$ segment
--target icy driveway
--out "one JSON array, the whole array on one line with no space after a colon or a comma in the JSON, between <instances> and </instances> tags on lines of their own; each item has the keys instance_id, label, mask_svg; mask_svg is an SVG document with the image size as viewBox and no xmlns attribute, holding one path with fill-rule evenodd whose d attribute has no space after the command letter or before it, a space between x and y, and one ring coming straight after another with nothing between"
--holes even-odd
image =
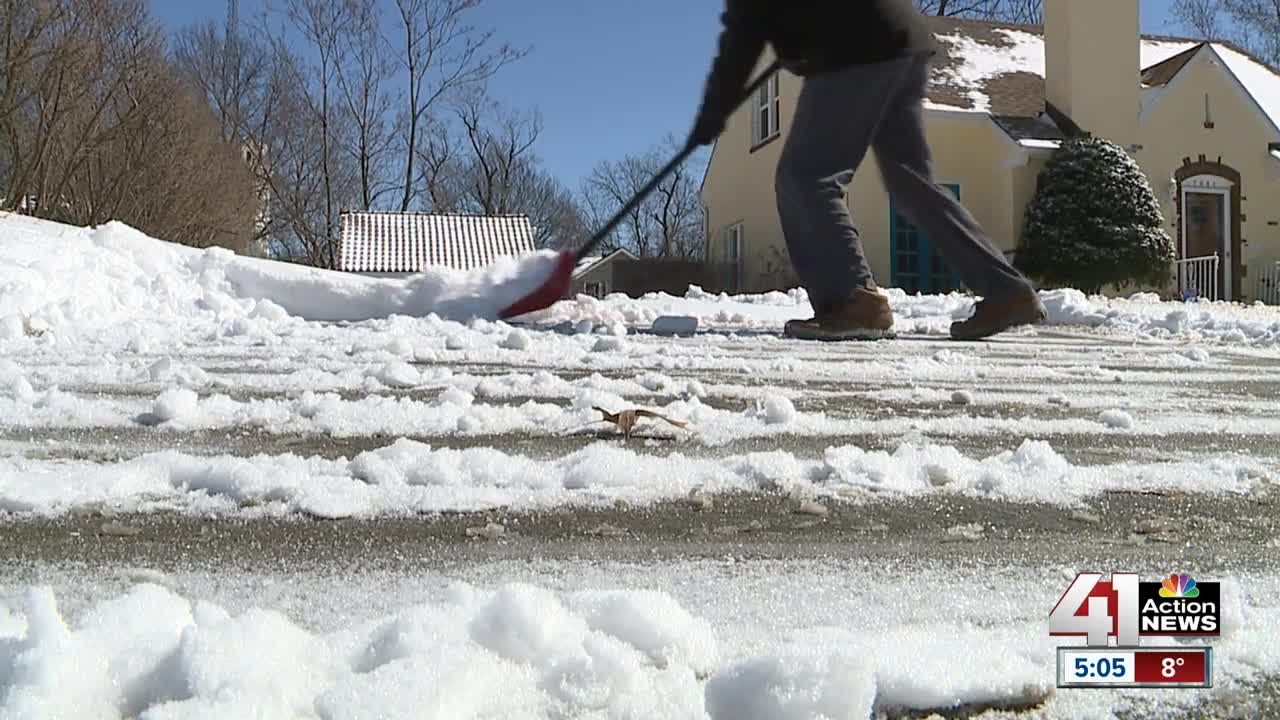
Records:
<instances>
[{"instance_id":1,"label":"icy driveway","mask_svg":"<svg viewBox=\"0 0 1280 720\"><path fill-rule=\"evenodd\" d=\"M1250 348L1048 328L972 345L920 337L889 343L830 346L787 343L755 331L677 338L486 327L412 333L411 321L395 320L399 336L383 328L299 327L343 343L193 341L169 352L120 352L114 359L30 357L7 366L12 392L0 501L15 513L0 528L0 544L11 549L0 611L0 689L6 651L15 664L8 708L33 711L66 684L58 667L95 667L66 709L162 718L274 713L317 718L392 717L736 717L742 697L770 718L865 717L873 708L899 718L950 708L1034 717L1233 715L1264 712L1258 684L1280 669L1266 636L1276 631L1273 480L1276 469L1273 399L1280 372L1273 355ZM1175 568L1223 578L1230 588L1232 632L1218 644L1218 688L1206 691L1055 691L1047 612L1075 570L1135 570L1155 578ZM691 424L686 431L656 421L627 440L592 419L595 404L614 411L642 405Z\"/></svg>"}]
</instances>

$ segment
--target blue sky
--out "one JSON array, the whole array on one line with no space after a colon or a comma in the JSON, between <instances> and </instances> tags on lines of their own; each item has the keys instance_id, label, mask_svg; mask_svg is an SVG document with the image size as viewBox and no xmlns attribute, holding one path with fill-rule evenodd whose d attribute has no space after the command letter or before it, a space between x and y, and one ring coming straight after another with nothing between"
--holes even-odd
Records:
<instances>
[{"instance_id":1,"label":"blue sky","mask_svg":"<svg viewBox=\"0 0 1280 720\"><path fill-rule=\"evenodd\" d=\"M486 0L474 14L474 25L492 27L501 39L531 50L528 56L505 70L491 85L493 95L518 108L539 108L546 125L537 149L548 169L574 188L598 161L648 149L669 132L684 137L696 111L707 67L714 52L721 1L710 0ZM202 17L223 17L226 0L154 0L155 11L173 29ZM1143 32L1173 33L1168 7L1173 0L1140 0ZM262 0L241 0L243 16L260 9Z\"/></svg>"}]
</instances>

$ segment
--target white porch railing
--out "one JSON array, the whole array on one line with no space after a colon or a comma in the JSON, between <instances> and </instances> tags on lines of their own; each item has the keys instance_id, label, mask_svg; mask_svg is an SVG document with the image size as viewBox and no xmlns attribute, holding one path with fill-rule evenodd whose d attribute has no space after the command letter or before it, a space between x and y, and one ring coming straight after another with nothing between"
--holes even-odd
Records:
<instances>
[{"instance_id":1,"label":"white porch railing","mask_svg":"<svg viewBox=\"0 0 1280 720\"><path fill-rule=\"evenodd\" d=\"M1212 301L1219 300L1219 255L1190 258L1176 261L1179 294L1182 300L1204 299Z\"/></svg>"},{"instance_id":2,"label":"white porch railing","mask_svg":"<svg viewBox=\"0 0 1280 720\"><path fill-rule=\"evenodd\" d=\"M1256 299L1268 305L1280 305L1280 260L1264 268L1258 279L1256 291Z\"/></svg>"}]
</instances>

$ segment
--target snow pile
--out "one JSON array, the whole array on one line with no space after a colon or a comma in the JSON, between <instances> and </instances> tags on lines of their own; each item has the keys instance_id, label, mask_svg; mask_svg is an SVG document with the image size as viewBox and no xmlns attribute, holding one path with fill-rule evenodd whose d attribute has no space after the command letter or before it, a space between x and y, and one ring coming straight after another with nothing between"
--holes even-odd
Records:
<instances>
[{"instance_id":1,"label":"snow pile","mask_svg":"<svg viewBox=\"0 0 1280 720\"><path fill-rule=\"evenodd\" d=\"M1074 466L1044 442L1025 441L1018 449L975 460L948 446L905 444L890 452L846 446L828 448L820 459L807 459L782 451L704 458L674 452L656 457L600 442L555 459L537 459L486 448L446 449L402 439L386 447L337 460L298 456L206 457L166 451L112 464L15 458L0 459L0 512L61 515L81 508L105 505L122 512L172 510L206 515L239 510L247 515L301 513L324 517L375 517L438 511L469 511L500 507L535 509L570 505L599 506L620 500L640 504L681 499L697 487L708 493L783 489L819 497L856 498L882 494L917 495L940 493L1069 504L1106 491L1165 489L1205 493L1251 493L1270 484L1270 474L1262 462L1228 455L1180 462Z\"/></svg>"},{"instance_id":2,"label":"snow pile","mask_svg":"<svg viewBox=\"0 0 1280 720\"><path fill-rule=\"evenodd\" d=\"M396 616L326 635L309 633L278 612L255 608L235 617L219 606L187 600L167 589L147 583L97 605L75 624L66 622L50 589L33 588L25 598L26 629L0 638L0 716L15 718L74 717L141 717L151 720L203 717L278 717L449 716L574 717L608 708L638 717L695 717L704 697L695 676L709 671L718 658L715 638L706 622L692 617L671 599L658 594L584 593L561 596L533 586L513 585L486 594L466 586L453 587L445 602L411 608Z\"/></svg>"},{"instance_id":3,"label":"snow pile","mask_svg":"<svg viewBox=\"0 0 1280 720\"><path fill-rule=\"evenodd\" d=\"M223 249L202 250L155 240L117 222L87 230L15 215L0 215L0 341L109 337L132 352L148 353L177 337L221 338L246 344L279 345L294 336L316 334L298 325L299 320L354 323L398 317L426 318L414 331L426 337L442 337L444 352L468 351L481 341L499 352L541 354L540 340L531 333L498 322L486 327L444 321L491 321L503 307L536 287L555 265L557 255L549 251L504 260L470 274L441 268L403 280L372 278L234 255ZM582 295L521 319L565 328L566 332L592 338L595 353L626 353L628 329L651 329L659 319L680 317L685 326L713 332L752 330L775 332L788 320L811 315L806 292L800 289L754 295L713 295L693 286L682 298L655 292L637 300L614 294L603 300ZM1272 309L1220 303L1185 304L1153 302L1145 295L1113 300L1090 298L1070 289L1043 292L1052 325L1082 325L1131 332L1141 337L1201 339L1266 346L1280 345L1280 320ZM946 335L951 321L969 315L973 300L965 295L912 296L894 289L886 290L901 332ZM201 378L166 377L183 385L198 384ZM401 359L412 359L415 348L407 345Z\"/></svg>"},{"instance_id":4,"label":"snow pile","mask_svg":"<svg viewBox=\"0 0 1280 720\"><path fill-rule=\"evenodd\" d=\"M777 720L781 718L869 718L873 716L875 691L874 675L861 660L846 656L834 655L827 657L791 657L771 656L744 661L727 668L707 682L706 708L711 720Z\"/></svg>"},{"instance_id":5,"label":"snow pile","mask_svg":"<svg viewBox=\"0 0 1280 720\"><path fill-rule=\"evenodd\" d=\"M115 221L94 229L81 229L20 216L6 215L0 217L0 341L34 333L33 328L47 328L56 334L89 335L126 324L179 325L195 320L215 321L225 335L269 335L292 317L315 321L361 321L398 315L421 316L432 314L451 319L496 318L500 310L537 287L554 269L558 254L545 251L518 258L506 258L478 271L433 270L404 280L378 279L240 256L219 247L203 250L156 240Z\"/></svg>"},{"instance_id":6,"label":"snow pile","mask_svg":"<svg viewBox=\"0 0 1280 720\"><path fill-rule=\"evenodd\" d=\"M963 580L927 569L901 577L877 567L812 567L802 562L798 570L814 580L795 603L772 602L780 593L796 598L797 589L779 582L783 567L770 565L725 577L723 564L690 564L655 573L648 565L621 573L645 573L639 583L673 588L620 589L611 576L606 590L577 581L575 588L553 589L528 581L499 581L491 588L439 577L440 588L422 597L420 577L400 589L421 599L408 606L394 599L359 606L369 599L359 583L303 583L300 593L336 593L333 622L309 621L236 597L237 608L150 582L130 585L117 594L84 598L82 611L67 612L49 587L31 587L8 612L0 606L0 717L19 719L48 717L169 719L229 717L643 717L655 720L869 718L888 713L921 717L965 705L1033 707L1045 718L1106 717L1118 708L1174 710L1186 704L1224 701L1280 667L1280 651L1271 640L1280 621L1276 610L1249 597L1267 598L1274 581L1222 577L1223 633L1214 643L1214 691L1173 696L1164 691L1054 693L1055 638L1047 636L1042 607L1051 606L1065 580L1029 569L999 572L1000 590L935 602L907 601L947 591L962 595ZM292 606L304 613L318 603L297 600ZM1150 638L1152 645L1172 644L1173 639Z\"/></svg>"},{"instance_id":7,"label":"snow pile","mask_svg":"<svg viewBox=\"0 0 1280 720\"><path fill-rule=\"evenodd\" d=\"M870 718L877 707L945 707L954 702L1007 702L1046 682L1043 663L1017 657L997 663L1001 680L964 671L968 656L933 646L917 633L905 649L892 634L871 631L857 635L858 654L785 647L779 655L727 656L708 620L692 615L668 593L657 591L589 590L559 593L530 584L510 583L491 591L456 582L437 601L405 608L389 616L324 633L308 631L280 612L254 607L236 615L211 602L188 599L165 587L145 582L95 604L77 618L65 616L50 588L29 588L16 627L0 628L0 714L7 718L82 717L137 717L152 720L203 717L389 717L410 716L563 718L588 716L783 720L820 717ZM928 660L930 671L904 685L896 657L907 649Z\"/></svg>"}]
</instances>

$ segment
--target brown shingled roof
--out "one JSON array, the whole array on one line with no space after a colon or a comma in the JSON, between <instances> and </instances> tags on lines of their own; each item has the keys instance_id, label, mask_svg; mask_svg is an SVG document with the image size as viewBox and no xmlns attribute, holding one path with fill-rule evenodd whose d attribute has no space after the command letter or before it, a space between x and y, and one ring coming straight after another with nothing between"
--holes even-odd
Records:
<instances>
[{"instance_id":1,"label":"brown shingled roof","mask_svg":"<svg viewBox=\"0 0 1280 720\"><path fill-rule=\"evenodd\" d=\"M1143 70L1142 81L1146 86L1162 86L1168 84L1206 43L1200 43L1185 51Z\"/></svg>"},{"instance_id":2,"label":"brown shingled roof","mask_svg":"<svg viewBox=\"0 0 1280 720\"><path fill-rule=\"evenodd\" d=\"M1037 74L1020 72L1001 75L985 82L982 90L991 98L991 114L1031 117L1044 111L1045 79ZM1008 30L1043 36L1043 26L978 21L930 16L929 21L936 36L961 35L977 43L995 48L1012 47L1006 35L998 31ZM958 66L962 62L946 41L937 42L938 52L933 61L934 72L928 91L928 99L937 104L967 109L975 108L969 93L972 88L953 85L945 74L937 71Z\"/></svg>"},{"instance_id":3,"label":"brown shingled roof","mask_svg":"<svg viewBox=\"0 0 1280 720\"><path fill-rule=\"evenodd\" d=\"M1045 82L1043 76L1030 72L1005 73L983 80L980 87L967 87L955 84L954 76L946 71L959 67L964 61L942 37L959 36L994 49L1011 48L1012 44L1004 31L1013 31L1044 38L1043 25L1016 24L930 16L928 20L935 35L939 37L938 54L934 59L934 70L928 90L928 99L936 104L965 109L976 109L970 93L976 89L989 98L991 116L1003 119L1000 125L1016 137L1039 137L1057 140L1051 120L1046 119ZM1197 46L1146 69L1141 80L1150 86L1167 83L1194 55ZM1182 37L1143 34L1141 39L1150 41L1202 43L1198 40Z\"/></svg>"}]
</instances>

